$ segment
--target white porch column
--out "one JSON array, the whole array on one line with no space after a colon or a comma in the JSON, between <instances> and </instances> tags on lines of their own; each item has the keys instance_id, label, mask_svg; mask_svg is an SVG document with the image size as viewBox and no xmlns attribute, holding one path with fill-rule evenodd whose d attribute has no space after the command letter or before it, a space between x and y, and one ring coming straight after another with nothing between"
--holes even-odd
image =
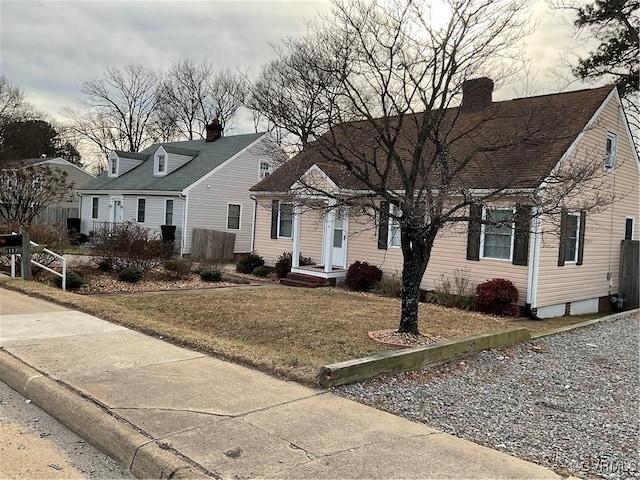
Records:
<instances>
[{"instance_id":1,"label":"white porch column","mask_svg":"<svg viewBox=\"0 0 640 480\"><path fill-rule=\"evenodd\" d=\"M299 203L295 203L293 207L292 224L293 250L292 248L292 268L299 268L300 246L300 223L301 207Z\"/></svg>"},{"instance_id":2,"label":"white porch column","mask_svg":"<svg viewBox=\"0 0 640 480\"><path fill-rule=\"evenodd\" d=\"M333 199L329 199L329 210L326 214L325 219L325 227L323 248L324 270L325 273L330 273L332 270L333 258L333 234L335 226L336 214L335 206L337 202Z\"/></svg>"}]
</instances>

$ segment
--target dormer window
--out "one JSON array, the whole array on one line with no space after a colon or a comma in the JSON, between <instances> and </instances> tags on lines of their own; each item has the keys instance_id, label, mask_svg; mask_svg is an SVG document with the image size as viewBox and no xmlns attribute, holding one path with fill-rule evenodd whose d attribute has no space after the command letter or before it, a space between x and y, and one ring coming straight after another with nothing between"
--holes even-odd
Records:
<instances>
[{"instance_id":1,"label":"dormer window","mask_svg":"<svg viewBox=\"0 0 640 480\"><path fill-rule=\"evenodd\" d=\"M604 167L606 171L612 171L615 167L616 163L617 149L617 135L611 132L607 132L604 161Z\"/></svg>"},{"instance_id":2,"label":"dormer window","mask_svg":"<svg viewBox=\"0 0 640 480\"><path fill-rule=\"evenodd\" d=\"M168 156L166 151L161 146L156 152L154 158L154 175L161 176L166 175L168 171Z\"/></svg>"}]
</instances>

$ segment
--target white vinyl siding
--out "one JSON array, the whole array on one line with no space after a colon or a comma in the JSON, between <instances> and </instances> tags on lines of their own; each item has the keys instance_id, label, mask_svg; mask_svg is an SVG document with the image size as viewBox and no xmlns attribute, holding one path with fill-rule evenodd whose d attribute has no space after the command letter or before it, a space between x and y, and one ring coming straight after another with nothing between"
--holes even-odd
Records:
<instances>
[{"instance_id":1,"label":"white vinyl siding","mask_svg":"<svg viewBox=\"0 0 640 480\"><path fill-rule=\"evenodd\" d=\"M169 197L162 195L148 195L144 197L145 199L145 221L141 225L153 232L159 238L161 238L161 231L160 226L165 224L165 211L166 201ZM172 197L173 203L173 223L176 227L176 248L179 247L182 236L182 224L184 216L184 199L177 197ZM136 221L139 196L135 195L123 195L124 201L124 221Z\"/></svg>"},{"instance_id":2,"label":"white vinyl siding","mask_svg":"<svg viewBox=\"0 0 640 480\"><path fill-rule=\"evenodd\" d=\"M259 149L248 148L236 157L220 166L217 170L208 175L187 191L188 199L188 213L184 253L190 253L193 229L198 228L225 231L227 226L228 216L227 204L241 205L240 229L232 231L235 235L235 242L234 253L246 253L252 250L252 235L255 205L250 196L249 189L259 181L259 164L261 157L256 153Z\"/></svg>"}]
</instances>

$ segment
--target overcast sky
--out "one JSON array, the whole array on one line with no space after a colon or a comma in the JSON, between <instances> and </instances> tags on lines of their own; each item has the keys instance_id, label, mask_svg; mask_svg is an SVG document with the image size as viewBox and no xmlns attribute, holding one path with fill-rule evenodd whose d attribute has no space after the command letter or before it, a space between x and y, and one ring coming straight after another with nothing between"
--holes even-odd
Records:
<instances>
[{"instance_id":1,"label":"overcast sky","mask_svg":"<svg viewBox=\"0 0 640 480\"><path fill-rule=\"evenodd\" d=\"M272 46L286 36L302 34L306 31L305 21L314 18L318 12L327 12L329 8L327 0L276 1L272 0L246 1L159 1L60 1L0 0L0 71L13 84L23 89L27 99L41 111L61 120L61 108L74 106L74 100L80 96L78 86L86 80L101 77L107 67L121 67L128 64L139 64L152 69L166 69L179 60L190 58L197 61L205 59L222 68L248 67L253 72L257 72L261 64L275 57ZM547 73L548 67L557 63L563 50L577 46L566 14L550 11L544 0L536 0L532 16L540 21L539 29L528 40L527 52L532 57L538 89L535 93L550 93L566 86ZM511 98L517 94L514 86L495 92L498 99ZM239 123L236 133L251 129L251 123ZM569 88L577 88L584 85L576 84Z\"/></svg>"}]
</instances>

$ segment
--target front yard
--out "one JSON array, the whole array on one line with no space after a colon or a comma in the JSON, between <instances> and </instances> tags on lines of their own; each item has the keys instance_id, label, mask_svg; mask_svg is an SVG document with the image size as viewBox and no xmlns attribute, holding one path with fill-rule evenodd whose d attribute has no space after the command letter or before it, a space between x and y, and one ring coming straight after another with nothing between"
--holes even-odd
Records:
<instances>
[{"instance_id":1,"label":"front yard","mask_svg":"<svg viewBox=\"0 0 640 480\"><path fill-rule=\"evenodd\" d=\"M400 308L399 300L336 289L318 289L276 288L268 286L219 288L197 292L143 293L102 296L87 296L66 292L40 283L4 279L0 285L55 302L175 343L251 366L273 374L311 385L321 366L394 349L374 342L368 336L369 331L397 328ZM449 339L525 326L532 332L541 332L585 320L581 317L565 317L539 322L522 319L490 316L427 304L420 304L420 328L422 333Z\"/></svg>"}]
</instances>

